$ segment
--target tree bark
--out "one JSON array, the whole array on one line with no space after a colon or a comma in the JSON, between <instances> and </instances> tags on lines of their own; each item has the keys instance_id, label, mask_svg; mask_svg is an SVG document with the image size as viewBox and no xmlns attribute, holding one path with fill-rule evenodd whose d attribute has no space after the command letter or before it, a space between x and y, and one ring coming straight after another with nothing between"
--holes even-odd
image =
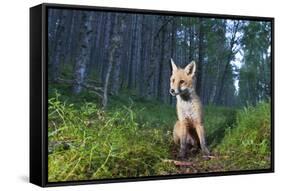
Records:
<instances>
[{"instance_id":1,"label":"tree bark","mask_svg":"<svg viewBox=\"0 0 281 191\"><path fill-rule=\"evenodd\" d=\"M104 90L103 99L102 101L103 109L105 109L108 103L108 97L109 81L113 66L114 61L114 57L116 53L116 50L120 49L121 45L122 47L123 40L123 36L121 35L125 27L124 22L124 16L121 14L116 14L115 17L114 21L113 32L109 49L109 55L108 66L105 79Z\"/></svg>"},{"instance_id":2,"label":"tree bark","mask_svg":"<svg viewBox=\"0 0 281 191\"><path fill-rule=\"evenodd\" d=\"M57 24L56 22L57 28L55 28L55 38L54 42L55 42L54 46L54 50L52 56L51 54L52 59L49 59L52 61L51 74L51 81L56 82L59 76L60 65L62 61L64 55L63 54L63 46L65 30L66 18L66 10L62 11L60 18L57 22Z\"/></svg>"},{"instance_id":3,"label":"tree bark","mask_svg":"<svg viewBox=\"0 0 281 191\"><path fill-rule=\"evenodd\" d=\"M239 23L240 24L238 20L234 27L233 33L230 41L229 54L228 52L227 58L225 62L225 65L223 71L222 77L220 83L221 85L219 87L218 93L215 100L216 104L220 104L222 103L221 98L222 98L222 94L226 78L230 65L231 59L232 61L233 54L233 50L232 50L234 46L236 37L236 33L238 32Z\"/></svg>"},{"instance_id":4,"label":"tree bark","mask_svg":"<svg viewBox=\"0 0 281 191\"><path fill-rule=\"evenodd\" d=\"M196 92L199 97L202 98L202 74L203 64L204 52L203 46L204 48L203 42L204 38L203 27L203 22L201 17L199 20L199 39L198 56L198 61L196 69Z\"/></svg>"},{"instance_id":5,"label":"tree bark","mask_svg":"<svg viewBox=\"0 0 281 191\"><path fill-rule=\"evenodd\" d=\"M193 56L194 52L194 26L192 18L190 18L189 23L189 44L190 42L189 47L189 61L190 63L193 59L194 61L194 54Z\"/></svg>"},{"instance_id":6,"label":"tree bark","mask_svg":"<svg viewBox=\"0 0 281 191\"><path fill-rule=\"evenodd\" d=\"M79 52L76 58L75 67L75 72L74 74L75 82L73 85L73 93L78 94L81 92L82 88L82 84L84 83L87 65L87 63L89 60L91 46L92 28L92 23L91 25L92 19L92 14L90 14L86 12L82 12L82 21L80 27L81 31L80 34L80 38L79 43L80 41L79 48Z\"/></svg>"}]
</instances>

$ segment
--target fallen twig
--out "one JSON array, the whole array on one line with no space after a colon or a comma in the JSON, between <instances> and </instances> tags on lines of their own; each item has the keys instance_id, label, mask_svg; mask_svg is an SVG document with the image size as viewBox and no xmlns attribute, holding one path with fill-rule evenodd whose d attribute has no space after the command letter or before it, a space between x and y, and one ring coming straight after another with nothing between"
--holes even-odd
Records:
<instances>
[{"instance_id":1,"label":"fallen twig","mask_svg":"<svg viewBox=\"0 0 281 191\"><path fill-rule=\"evenodd\" d=\"M93 93L102 98L103 98L103 95L102 94L104 91L102 87L97 87L97 86L86 83L81 83L80 85L83 87L88 89ZM77 83L75 80L58 78L57 81L57 82L61 83L65 83L71 85Z\"/></svg>"},{"instance_id":2,"label":"fallen twig","mask_svg":"<svg viewBox=\"0 0 281 191\"><path fill-rule=\"evenodd\" d=\"M164 162L171 163L172 163L177 166L192 166L193 163L192 162L182 161L174 160L166 159L161 160Z\"/></svg>"},{"instance_id":3,"label":"fallen twig","mask_svg":"<svg viewBox=\"0 0 281 191\"><path fill-rule=\"evenodd\" d=\"M203 158L208 159L213 159L218 157L209 155L208 156L206 155L204 156L203 157Z\"/></svg>"}]
</instances>

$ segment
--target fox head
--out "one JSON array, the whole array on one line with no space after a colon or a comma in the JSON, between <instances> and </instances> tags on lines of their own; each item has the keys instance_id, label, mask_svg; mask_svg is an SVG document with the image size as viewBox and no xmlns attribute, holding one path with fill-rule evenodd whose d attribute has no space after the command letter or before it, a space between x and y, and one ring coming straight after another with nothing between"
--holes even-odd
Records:
<instances>
[{"instance_id":1,"label":"fox head","mask_svg":"<svg viewBox=\"0 0 281 191\"><path fill-rule=\"evenodd\" d=\"M180 95L189 92L190 94L193 90L194 92L194 79L196 68L196 66L195 61L190 62L184 69L177 67L173 60L171 58L172 74L170 80L170 92L172 96Z\"/></svg>"}]
</instances>

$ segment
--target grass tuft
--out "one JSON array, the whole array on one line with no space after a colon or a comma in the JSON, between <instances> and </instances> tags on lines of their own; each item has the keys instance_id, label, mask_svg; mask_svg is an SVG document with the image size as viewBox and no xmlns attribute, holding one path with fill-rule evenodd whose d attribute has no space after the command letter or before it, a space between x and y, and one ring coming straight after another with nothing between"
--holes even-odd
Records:
<instances>
[{"instance_id":1,"label":"grass tuft","mask_svg":"<svg viewBox=\"0 0 281 191\"><path fill-rule=\"evenodd\" d=\"M155 118L158 117L145 116L149 122L142 124L139 122L144 118L137 115L137 111L145 112L150 110L144 105L140 111L140 105L121 105L118 109L103 111L94 104L86 102L78 105L72 104L61 100L61 95L56 93L54 97L49 99L49 127L48 134L49 142L48 173L50 182L59 181L111 178L131 177L148 176L166 174L171 171L174 167L163 162L162 159L169 157L169 144L171 144L171 133L163 126L157 125ZM150 121L153 125L153 128L148 128Z\"/></svg>"},{"instance_id":2,"label":"grass tuft","mask_svg":"<svg viewBox=\"0 0 281 191\"><path fill-rule=\"evenodd\" d=\"M271 142L271 137L270 139L271 131L270 108L270 103L261 103L254 107L252 106L243 109L238 112L237 117L237 126L232 130L228 130L220 145L216 148L218 152L222 153L227 156L224 160L222 160L225 164L226 170L240 170L242 166L244 170L257 169L266 169L270 168Z\"/></svg>"}]
</instances>

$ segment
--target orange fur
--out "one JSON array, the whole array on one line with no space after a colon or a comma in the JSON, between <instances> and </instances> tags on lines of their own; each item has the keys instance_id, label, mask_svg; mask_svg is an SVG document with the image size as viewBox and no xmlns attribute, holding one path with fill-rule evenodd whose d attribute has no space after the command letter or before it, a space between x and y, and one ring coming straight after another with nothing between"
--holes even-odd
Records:
<instances>
[{"instance_id":1,"label":"orange fur","mask_svg":"<svg viewBox=\"0 0 281 191\"><path fill-rule=\"evenodd\" d=\"M205 155L209 155L209 151L206 146L205 135L203 124L203 120L202 107L200 100L200 98L196 95L195 90L194 78L195 78L196 65L194 61L189 64L183 69L177 67L171 59L173 69L172 74L170 80L170 90L171 94L177 98L177 112L178 120L174 127L173 135L175 143L180 144L180 157L184 158L186 153L186 149L188 144L193 145L197 144L197 139L190 134L191 130L195 130L200 146L202 150Z\"/></svg>"}]
</instances>

